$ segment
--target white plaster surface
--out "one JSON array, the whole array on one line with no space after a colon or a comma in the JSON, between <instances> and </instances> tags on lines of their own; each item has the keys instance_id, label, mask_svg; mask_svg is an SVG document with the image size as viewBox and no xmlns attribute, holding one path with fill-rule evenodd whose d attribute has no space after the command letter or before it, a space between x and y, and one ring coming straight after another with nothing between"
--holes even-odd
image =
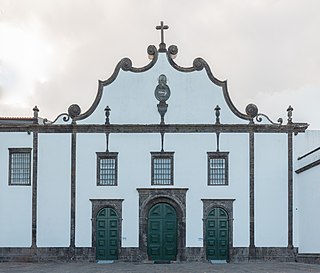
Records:
<instances>
[{"instance_id":1,"label":"white plaster surface","mask_svg":"<svg viewBox=\"0 0 320 273\"><path fill-rule=\"evenodd\" d=\"M31 186L9 186L8 183L9 161L9 152L8 148L32 148L32 135L28 135L27 133L1 133L0 136L0 212L0 247L15 247L22 246L27 247L31 246L31 205L32 195Z\"/></svg>"}]
</instances>

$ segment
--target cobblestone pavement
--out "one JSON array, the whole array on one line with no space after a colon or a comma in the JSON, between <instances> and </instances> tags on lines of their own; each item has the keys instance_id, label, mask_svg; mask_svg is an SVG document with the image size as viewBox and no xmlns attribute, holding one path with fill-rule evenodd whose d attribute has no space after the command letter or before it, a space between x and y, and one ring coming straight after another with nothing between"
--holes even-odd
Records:
<instances>
[{"instance_id":1,"label":"cobblestone pavement","mask_svg":"<svg viewBox=\"0 0 320 273\"><path fill-rule=\"evenodd\" d=\"M219 264L212 264L205 262L192 262L184 263L162 264L127 263L122 262L118 262L111 264L83 263L82 262L74 263L8 263L0 263L0 272L21 273L26 273L30 272L35 273L107 273L127 272L134 273L167 273L171 272L178 273L208 273L212 272L227 273L242 273L246 272L262 273L302 273L307 272L311 273L320 272L320 265L315 265L299 263L275 263L271 262L263 263L241 263Z\"/></svg>"}]
</instances>

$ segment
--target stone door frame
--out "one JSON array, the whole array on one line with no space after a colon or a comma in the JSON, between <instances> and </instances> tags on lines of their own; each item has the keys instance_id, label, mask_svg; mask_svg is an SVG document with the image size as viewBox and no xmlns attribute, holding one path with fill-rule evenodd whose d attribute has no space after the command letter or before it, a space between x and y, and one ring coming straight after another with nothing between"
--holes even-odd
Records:
<instances>
[{"instance_id":1,"label":"stone door frame","mask_svg":"<svg viewBox=\"0 0 320 273\"><path fill-rule=\"evenodd\" d=\"M176 211L177 217L177 254L176 261L182 261L186 260L185 252L186 244L186 196L187 188L153 188L149 189L145 188L138 188L137 190L139 194L139 248L142 260L148 260L147 247L148 218L148 214L150 210L155 204L160 203L167 203L171 205Z\"/></svg>"},{"instance_id":2,"label":"stone door frame","mask_svg":"<svg viewBox=\"0 0 320 273\"><path fill-rule=\"evenodd\" d=\"M230 259L230 254L232 253L233 245L233 203L236 199L201 199L203 203L203 246L205 253L206 253L206 235L207 237L206 231L207 233L206 226L206 221L211 210L215 208L221 208L225 210L227 212L228 216L228 256L227 261L231 260ZM207 259L207 255L205 254L205 259Z\"/></svg>"},{"instance_id":3,"label":"stone door frame","mask_svg":"<svg viewBox=\"0 0 320 273\"><path fill-rule=\"evenodd\" d=\"M92 216L91 220L92 224L92 247L94 250L94 254L96 258L96 238L97 222L96 224L97 215L101 209L106 208L112 208L116 213L118 217L118 257L119 257L121 249L122 227L122 203L124 199L90 199L90 200L92 204Z\"/></svg>"}]
</instances>

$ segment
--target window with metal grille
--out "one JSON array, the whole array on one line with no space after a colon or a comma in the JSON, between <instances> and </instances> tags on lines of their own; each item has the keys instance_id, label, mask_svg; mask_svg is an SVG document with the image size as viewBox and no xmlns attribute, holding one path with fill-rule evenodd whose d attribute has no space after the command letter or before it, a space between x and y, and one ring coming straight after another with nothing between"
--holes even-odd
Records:
<instances>
[{"instance_id":1,"label":"window with metal grille","mask_svg":"<svg viewBox=\"0 0 320 273\"><path fill-rule=\"evenodd\" d=\"M31 148L9 148L9 185L31 185Z\"/></svg>"},{"instance_id":2,"label":"window with metal grille","mask_svg":"<svg viewBox=\"0 0 320 273\"><path fill-rule=\"evenodd\" d=\"M208 185L228 185L228 152L208 152Z\"/></svg>"},{"instance_id":3,"label":"window with metal grille","mask_svg":"<svg viewBox=\"0 0 320 273\"><path fill-rule=\"evenodd\" d=\"M151 170L152 168L151 175L151 184L154 185L173 185L173 152L151 152Z\"/></svg>"},{"instance_id":4,"label":"window with metal grille","mask_svg":"<svg viewBox=\"0 0 320 273\"><path fill-rule=\"evenodd\" d=\"M117 186L118 166L118 159L117 161L118 153L116 152L98 152L97 155L97 185L100 186Z\"/></svg>"}]
</instances>

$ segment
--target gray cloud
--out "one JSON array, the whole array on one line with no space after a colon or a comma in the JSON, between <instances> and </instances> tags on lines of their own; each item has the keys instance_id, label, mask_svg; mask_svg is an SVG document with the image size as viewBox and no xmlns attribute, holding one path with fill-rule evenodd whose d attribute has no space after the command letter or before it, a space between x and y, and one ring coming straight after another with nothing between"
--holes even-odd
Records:
<instances>
[{"instance_id":1,"label":"gray cloud","mask_svg":"<svg viewBox=\"0 0 320 273\"><path fill-rule=\"evenodd\" d=\"M118 61L125 56L130 57L136 67L147 63L146 47L150 44L159 44L159 36L154 27L163 19L170 27L166 34L166 44L176 44L180 48L176 61L183 66L190 66L194 58L201 56L209 63L216 77L228 80L230 94L235 104L241 111L250 102L260 102L263 110L268 113L281 110L274 106L274 100L280 106L288 105L292 101L296 103L295 109L303 108L319 98L319 94L308 89L318 90L320 86L319 72L320 68L320 39L318 34L320 2L311 0L245 1L172 1L148 0L132 1L127 0L113 1L35 1L1 1L1 14L0 24L4 23L22 28L37 22L40 27L39 33L45 41L54 48L54 59L49 65L47 82L34 82L34 89L31 95L26 96L26 102L30 109L37 103L42 115L52 118L61 112L65 111L71 103L79 103L83 110L89 107L96 93L98 79L105 79L109 77ZM23 108L16 109L16 115L30 115L30 111ZM320 123L313 119L314 113L310 113L310 117L305 121L313 123L316 127L320 127ZM267 106L260 98L273 98ZM10 92L10 84L3 93ZM313 97L301 96L304 92ZM301 114L298 119L307 117ZM0 96L0 105L4 98ZM2 111L1 115L7 114Z\"/></svg>"}]
</instances>

